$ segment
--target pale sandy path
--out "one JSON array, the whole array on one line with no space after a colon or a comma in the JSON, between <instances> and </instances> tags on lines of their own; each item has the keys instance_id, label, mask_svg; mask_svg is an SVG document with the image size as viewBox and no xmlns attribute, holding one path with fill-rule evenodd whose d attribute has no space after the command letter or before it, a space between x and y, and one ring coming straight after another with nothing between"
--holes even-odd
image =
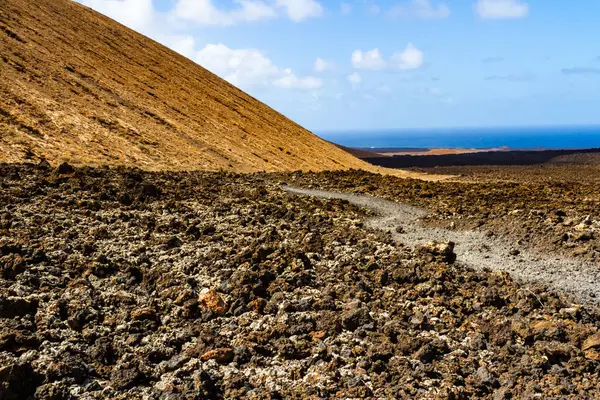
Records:
<instances>
[{"instance_id":1,"label":"pale sandy path","mask_svg":"<svg viewBox=\"0 0 600 400\"><path fill-rule=\"evenodd\" d=\"M443 242L451 241L455 243L456 263L477 269L485 268L508 272L517 280L523 282L533 282L545 284L555 290L570 293L582 302L600 303L600 266L573 259L555 257L549 254L540 254L523 250L517 257L509 254L512 248L511 244L505 239L494 237L487 237L483 232L473 231L458 231L426 227L419 222L419 218L427 215L427 210L374 197L283 186L282 188L289 193L329 199L342 199L360 207L369 209L375 212L378 216L366 219L367 226L374 229L391 230L394 239L407 245L412 246L426 243L433 240ZM404 227L404 233L396 233L396 226Z\"/></svg>"}]
</instances>

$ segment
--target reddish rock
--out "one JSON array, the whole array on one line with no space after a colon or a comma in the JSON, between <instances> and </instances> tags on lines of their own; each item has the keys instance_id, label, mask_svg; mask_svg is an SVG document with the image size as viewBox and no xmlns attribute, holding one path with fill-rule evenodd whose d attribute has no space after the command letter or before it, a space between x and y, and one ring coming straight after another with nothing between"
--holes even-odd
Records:
<instances>
[{"instance_id":1,"label":"reddish rock","mask_svg":"<svg viewBox=\"0 0 600 400\"><path fill-rule=\"evenodd\" d=\"M258 298L248 303L248 307L253 311L257 313L261 313L263 312L266 305L267 305L267 301L262 298Z\"/></svg>"},{"instance_id":2,"label":"reddish rock","mask_svg":"<svg viewBox=\"0 0 600 400\"><path fill-rule=\"evenodd\" d=\"M599 332L587 338L584 342L582 346L582 350L584 351L592 349L599 349L600 351L600 332Z\"/></svg>"},{"instance_id":3,"label":"reddish rock","mask_svg":"<svg viewBox=\"0 0 600 400\"><path fill-rule=\"evenodd\" d=\"M156 320L156 313L154 309L150 308L142 308L132 311L130 316L132 320L136 321L147 320Z\"/></svg>"},{"instance_id":4,"label":"reddish rock","mask_svg":"<svg viewBox=\"0 0 600 400\"><path fill-rule=\"evenodd\" d=\"M234 353L233 349L229 348L219 348L217 349L211 350L203 354L200 358L203 361L207 361L213 359L219 363L224 364L228 363L232 361L234 357Z\"/></svg>"},{"instance_id":5,"label":"reddish rock","mask_svg":"<svg viewBox=\"0 0 600 400\"><path fill-rule=\"evenodd\" d=\"M219 315L224 315L227 310L225 301L222 298L217 292L211 289L201 291L198 298L198 302L201 308L205 310L209 310L214 312Z\"/></svg>"}]
</instances>

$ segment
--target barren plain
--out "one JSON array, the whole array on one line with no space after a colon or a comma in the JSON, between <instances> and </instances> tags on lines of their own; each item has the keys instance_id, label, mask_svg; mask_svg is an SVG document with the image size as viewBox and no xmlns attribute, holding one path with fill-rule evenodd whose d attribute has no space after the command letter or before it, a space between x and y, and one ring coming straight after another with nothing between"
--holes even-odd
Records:
<instances>
[{"instance_id":1,"label":"barren plain","mask_svg":"<svg viewBox=\"0 0 600 400\"><path fill-rule=\"evenodd\" d=\"M466 266L450 243L403 243L401 234L370 226L376 210L359 207L344 199L325 199L288 193L284 184L379 196L428 210L422 226L442 226L446 229L485 232L515 242L515 251L555 251L575 261L597 262L598 183L560 180L495 182L470 174L464 182L423 182L353 171L310 174L248 174L193 172L145 172L136 169L52 167L41 165L0 165L0 399L269 398L597 398L600 387L600 312L592 299L583 299L534 281L520 282L504 271ZM590 239L576 238L586 231ZM410 233L411 223L402 227Z\"/></svg>"}]
</instances>

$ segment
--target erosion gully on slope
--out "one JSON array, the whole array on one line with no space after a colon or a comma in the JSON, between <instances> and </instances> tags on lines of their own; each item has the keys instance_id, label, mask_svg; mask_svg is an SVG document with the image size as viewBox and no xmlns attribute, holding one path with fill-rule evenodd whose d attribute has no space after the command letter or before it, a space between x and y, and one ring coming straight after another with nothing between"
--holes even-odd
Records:
<instances>
[{"instance_id":1,"label":"erosion gully on slope","mask_svg":"<svg viewBox=\"0 0 600 400\"><path fill-rule=\"evenodd\" d=\"M377 216L366 219L367 226L371 228L391 231L395 240L409 246L417 246L431 241L446 242L450 241L455 243L455 252L457 256L457 263L473 268L481 269L486 268L508 272L515 278L523 282L535 282L544 284L556 290L572 294L580 301L590 303L600 303L600 266L580 261L522 250L519 254L511 255L512 246L507 239L486 236L485 232L475 231L456 231L422 226L419 219L427 215L427 211L417 207L369 196L299 188L283 185L282 189L291 194L313 196L328 199L341 199L375 212Z\"/></svg>"}]
</instances>

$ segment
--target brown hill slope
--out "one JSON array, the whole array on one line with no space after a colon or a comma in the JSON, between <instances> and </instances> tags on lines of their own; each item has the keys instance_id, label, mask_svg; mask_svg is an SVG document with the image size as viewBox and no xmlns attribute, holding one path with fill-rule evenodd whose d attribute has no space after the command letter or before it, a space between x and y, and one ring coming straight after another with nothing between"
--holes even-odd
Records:
<instances>
[{"instance_id":1,"label":"brown hill slope","mask_svg":"<svg viewBox=\"0 0 600 400\"><path fill-rule=\"evenodd\" d=\"M69 0L1 0L0 8L0 161L15 162L43 157L54 163L66 160L76 164L134 165L146 169L192 169L249 171L306 170L361 168L373 170L371 166L312 134L287 118L184 57L96 12Z\"/></svg>"}]
</instances>

